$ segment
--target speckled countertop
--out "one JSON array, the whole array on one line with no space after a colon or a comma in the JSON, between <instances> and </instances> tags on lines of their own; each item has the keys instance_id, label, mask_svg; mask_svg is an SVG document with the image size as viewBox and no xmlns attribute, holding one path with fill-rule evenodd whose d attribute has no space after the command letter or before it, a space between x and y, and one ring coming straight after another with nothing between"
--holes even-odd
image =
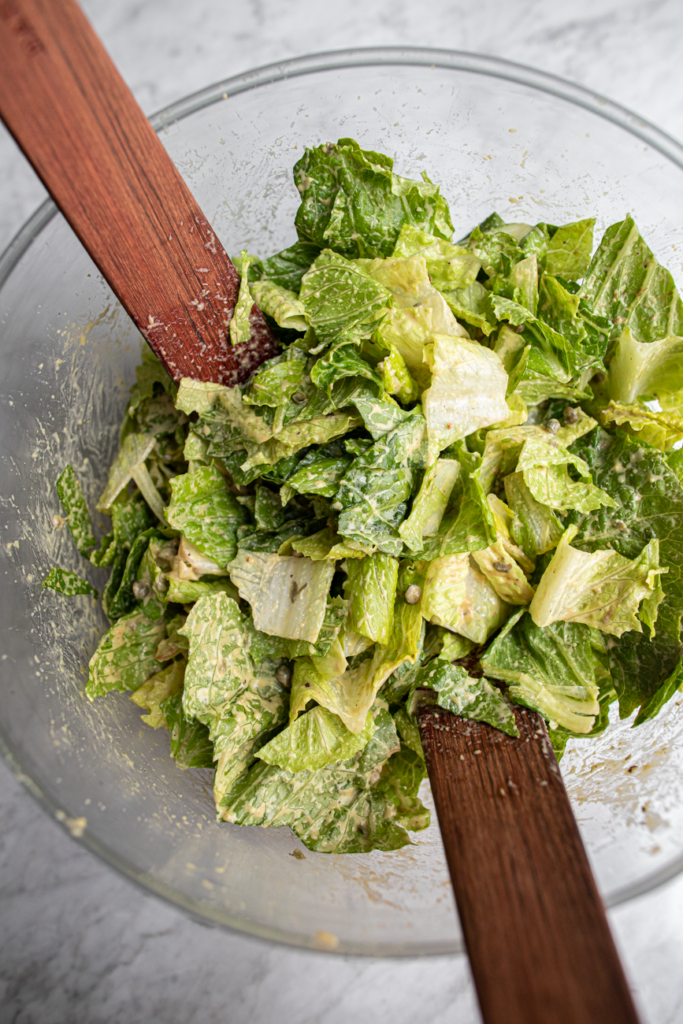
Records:
<instances>
[{"instance_id":1,"label":"speckled countertop","mask_svg":"<svg viewBox=\"0 0 683 1024\"><path fill-rule=\"evenodd\" d=\"M275 1019L283 1024L414 1024L474 1024L480 1017L464 957L392 961L307 954L205 928L131 886L75 843L37 807L4 765L0 767L0 1024L131 1024L156 1020L169 1024L271 1024ZM361 45L422 45L493 54L541 68L588 86L637 111L679 139L683 138L683 79L680 72L683 6L680 0L483 0L432 0L428 5L399 0L345 0L335 5L303 0L135 0L83 0L85 9L145 110L150 112L212 82L267 62L319 50ZM683 1018L683 878L609 913L645 1024L679 1024ZM44 191L10 139L0 129L0 250L43 197Z\"/></svg>"}]
</instances>

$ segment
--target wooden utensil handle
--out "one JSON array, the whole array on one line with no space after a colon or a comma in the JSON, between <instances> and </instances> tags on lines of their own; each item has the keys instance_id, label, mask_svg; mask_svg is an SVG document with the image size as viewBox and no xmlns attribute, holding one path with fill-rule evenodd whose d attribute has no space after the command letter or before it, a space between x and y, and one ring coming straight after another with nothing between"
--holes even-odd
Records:
<instances>
[{"instance_id":1,"label":"wooden utensil handle","mask_svg":"<svg viewBox=\"0 0 683 1024\"><path fill-rule=\"evenodd\" d=\"M464 720L435 707L418 709L420 730L454 892L485 1024L637 1024L637 1017L600 898L542 717L523 708L515 711L521 738L513 739L483 723Z\"/></svg>"},{"instance_id":2,"label":"wooden utensil handle","mask_svg":"<svg viewBox=\"0 0 683 1024\"><path fill-rule=\"evenodd\" d=\"M277 352L277 344L258 309L251 309L252 339L233 349L227 332L239 289L239 276L177 170L75 0L0 0L0 115L109 284L174 379L186 376L230 385L245 379L258 364Z\"/></svg>"}]
</instances>

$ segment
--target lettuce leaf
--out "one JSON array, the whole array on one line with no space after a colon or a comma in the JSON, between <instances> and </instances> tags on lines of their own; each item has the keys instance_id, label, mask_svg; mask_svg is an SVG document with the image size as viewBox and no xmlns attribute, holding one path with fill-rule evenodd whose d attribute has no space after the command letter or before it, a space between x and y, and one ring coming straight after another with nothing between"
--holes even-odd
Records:
<instances>
[{"instance_id":1,"label":"lettuce leaf","mask_svg":"<svg viewBox=\"0 0 683 1024\"><path fill-rule=\"evenodd\" d=\"M560 275L569 280L576 281L584 277L589 267L593 245L594 217L561 226L552 235L547 245L544 263L546 273L550 275Z\"/></svg>"},{"instance_id":2,"label":"lettuce leaf","mask_svg":"<svg viewBox=\"0 0 683 1024\"><path fill-rule=\"evenodd\" d=\"M251 283L251 292L254 300L263 313L267 314L282 328L305 332L308 327L304 308L298 297L297 293L281 286L270 280L262 280Z\"/></svg>"},{"instance_id":3,"label":"lettuce leaf","mask_svg":"<svg viewBox=\"0 0 683 1024\"><path fill-rule=\"evenodd\" d=\"M439 706L464 718L476 721L483 721L513 737L519 736L513 711L506 702L501 693L484 678L471 678L463 667L437 659L421 669L414 682L414 688L428 688L436 692L436 701Z\"/></svg>"},{"instance_id":4,"label":"lettuce leaf","mask_svg":"<svg viewBox=\"0 0 683 1024\"><path fill-rule=\"evenodd\" d=\"M494 517L487 499L486 491L481 483L482 457L477 453L471 453L462 449L456 453L461 470L455 485L459 491L459 501L447 510L435 535L425 541L422 557L432 559L442 556L481 550L496 542L497 535Z\"/></svg>"},{"instance_id":5,"label":"lettuce leaf","mask_svg":"<svg viewBox=\"0 0 683 1024\"><path fill-rule=\"evenodd\" d=\"M573 732L584 734L589 733L600 710L595 671L595 662L589 626L578 623L554 623L541 630L523 608L513 616L482 657L481 666L486 674L509 683L509 694L512 700L541 713L555 730L558 724Z\"/></svg>"},{"instance_id":6,"label":"lettuce leaf","mask_svg":"<svg viewBox=\"0 0 683 1024\"><path fill-rule=\"evenodd\" d=\"M536 626L544 627L555 621L581 622L618 637L627 630L643 631L637 612L643 601L642 618L652 627L657 616L657 607L663 598L659 575L662 571L659 565L659 542L656 538L648 542L636 560L631 560L610 549L595 549L589 553L570 546L579 528L572 525L565 532L550 563L542 576L529 610Z\"/></svg>"},{"instance_id":7,"label":"lettuce leaf","mask_svg":"<svg viewBox=\"0 0 683 1024\"><path fill-rule=\"evenodd\" d=\"M67 465L57 480L56 487L59 498L67 513L67 523L74 542L80 554L87 558L92 550L96 545L90 515L80 483L73 468Z\"/></svg>"},{"instance_id":8,"label":"lettuce leaf","mask_svg":"<svg viewBox=\"0 0 683 1024\"><path fill-rule=\"evenodd\" d=\"M627 326L619 335L608 369L608 385L610 398L627 406L641 396L659 399L664 408L678 405L681 401L680 392L683 387L683 337L667 336L650 342L638 340Z\"/></svg>"},{"instance_id":9,"label":"lettuce leaf","mask_svg":"<svg viewBox=\"0 0 683 1024\"><path fill-rule=\"evenodd\" d=\"M504 477L504 483L506 499L513 513L513 518L510 528L512 538L532 560L555 548L563 535L563 527L551 508L536 500L524 481L523 473L515 472Z\"/></svg>"},{"instance_id":10,"label":"lettuce leaf","mask_svg":"<svg viewBox=\"0 0 683 1024\"><path fill-rule=\"evenodd\" d=\"M447 446L480 428L490 426L508 417L509 411L505 399L508 377L497 354L475 342L448 336L435 335L424 351L432 373L431 387L423 393L422 399L428 434L430 455L434 458Z\"/></svg>"},{"instance_id":11,"label":"lettuce leaf","mask_svg":"<svg viewBox=\"0 0 683 1024\"><path fill-rule=\"evenodd\" d=\"M425 419L417 410L400 425L374 443L368 451L355 459L340 484L335 503L340 510L338 529L341 534L364 545L375 546L384 553L396 556L401 553L403 542L397 531L407 511L407 503L413 488L414 474L424 463Z\"/></svg>"},{"instance_id":12,"label":"lettuce leaf","mask_svg":"<svg viewBox=\"0 0 683 1024\"><path fill-rule=\"evenodd\" d=\"M307 364L306 355L290 347L285 357L277 356L260 366L252 378L248 389L243 396L243 401L251 405L263 405L275 408L287 402L300 388Z\"/></svg>"},{"instance_id":13,"label":"lettuce leaf","mask_svg":"<svg viewBox=\"0 0 683 1024\"><path fill-rule=\"evenodd\" d=\"M648 444L662 451L670 450L683 439L683 418L664 412L653 411L639 404L623 405L611 400L608 406L601 411L600 417L605 426L613 423L624 428L630 436L639 437Z\"/></svg>"},{"instance_id":14,"label":"lettuce leaf","mask_svg":"<svg viewBox=\"0 0 683 1024\"><path fill-rule=\"evenodd\" d=\"M607 229L594 255L583 282L579 295L594 313L610 320L615 326L615 336L620 333L620 324L630 329L634 338L641 342L652 342L671 336L683 335L683 306L670 273L659 264L642 238L632 218L628 216L624 221L614 224Z\"/></svg>"},{"instance_id":15,"label":"lettuce leaf","mask_svg":"<svg viewBox=\"0 0 683 1024\"><path fill-rule=\"evenodd\" d=\"M385 155L362 150L353 139L344 139L308 150L294 168L294 181L303 199L294 219L299 240L313 243L323 248L327 246L349 257L387 257L391 255L403 223L411 223L447 240L453 232L447 205L438 188L426 179L420 183L393 174L393 161Z\"/></svg>"},{"instance_id":16,"label":"lettuce leaf","mask_svg":"<svg viewBox=\"0 0 683 1024\"><path fill-rule=\"evenodd\" d=\"M204 554L224 568L234 557L237 550L236 531L247 520L245 509L238 502L230 490L226 479L214 465L196 467L194 472L174 477L170 482L172 497L167 510L168 523L179 531Z\"/></svg>"},{"instance_id":17,"label":"lettuce leaf","mask_svg":"<svg viewBox=\"0 0 683 1024\"><path fill-rule=\"evenodd\" d=\"M302 715L260 749L256 756L261 760L296 773L305 769L316 770L331 764L346 760L365 747L376 729L372 716L369 712L363 732L357 734L349 731L338 716L319 705Z\"/></svg>"},{"instance_id":18,"label":"lettuce leaf","mask_svg":"<svg viewBox=\"0 0 683 1024\"><path fill-rule=\"evenodd\" d=\"M384 317L393 298L390 291L364 274L355 264L329 249L324 249L302 279L300 298L309 321L321 343L330 344L343 340L357 342L364 338L369 338Z\"/></svg>"},{"instance_id":19,"label":"lettuce leaf","mask_svg":"<svg viewBox=\"0 0 683 1024\"><path fill-rule=\"evenodd\" d=\"M141 611L133 611L119 619L102 638L95 653L90 660L86 694L90 700L114 690L123 692L137 689L159 670L159 663L155 657L159 642L166 636L166 623L163 618L151 620Z\"/></svg>"},{"instance_id":20,"label":"lettuce leaf","mask_svg":"<svg viewBox=\"0 0 683 1024\"><path fill-rule=\"evenodd\" d=\"M201 598L192 609L181 631L189 640L189 654L183 694L183 711L186 717L197 720L208 727L217 763L214 781L214 792L217 809L235 780L253 761L258 748L285 719L285 691L265 664L256 672L249 653L245 621L236 602L224 594Z\"/></svg>"},{"instance_id":21,"label":"lettuce leaf","mask_svg":"<svg viewBox=\"0 0 683 1024\"><path fill-rule=\"evenodd\" d=\"M240 592L240 597L249 602L252 609L254 624L258 630L291 639L316 643L325 615L327 596L334 573L334 562L316 561L301 557L285 557L274 554L242 550L229 565L230 577Z\"/></svg>"},{"instance_id":22,"label":"lettuce leaf","mask_svg":"<svg viewBox=\"0 0 683 1024\"><path fill-rule=\"evenodd\" d=\"M452 243L422 230L409 223L404 223L393 251L393 257L404 258L421 255L425 260L429 277L435 288L442 290L450 290L471 285L475 281L481 265L480 261L466 248Z\"/></svg>"},{"instance_id":23,"label":"lettuce leaf","mask_svg":"<svg viewBox=\"0 0 683 1024\"><path fill-rule=\"evenodd\" d=\"M573 450L585 458L598 485L614 499L615 507L604 507L582 515L573 512L568 519L580 527L572 546L589 552L610 547L626 558L635 559L650 540L657 538L659 542L660 564L669 571L660 579L666 597L659 607L658 628L673 638L678 638L683 610L683 486L663 456L654 449L642 446L618 429L613 435L598 429L575 442Z\"/></svg>"},{"instance_id":24,"label":"lettuce leaf","mask_svg":"<svg viewBox=\"0 0 683 1024\"><path fill-rule=\"evenodd\" d=\"M319 254L321 247L305 242L297 242L287 248L261 262L262 278L267 280L283 288L298 294L303 276Z\"/></svg>"},{"instance_id":25,"label":"lettuce leaf","mask_svg":"<svg viewBox=\"0 0 683 1024\"><path fill-rule=\"evenodd\" d=\"M469 554L444 555L429 563L420 606L422 616L434 625L443 626L470 639L479 644L483 643L508 619L509 605L501 599L486 577L471 564Z\"/></svg>"},{"instance_id":26,"label":"lettuce leaf","mask_svg":"<svg viewBox=\"0 0 683 1024\"><path fill-rule=\"evenodd\" d=\"M417 399L419 391L417 383L410 374L404 359L396 346L391 344L388 355L384 357L381 363L382 377L382 383L388 394L395 395L402 404L410 404Z\"/></svg>"},{"instance_id":27,"label":"lettuce leaf","mask_svg":"<svg viewBox=\"0 0 683 1024\"><path fill-rule=\"evenodd\" d=\"M200 768L208 768L213 766L214 748L209 736L209 730L204 724L187 718L182 711L182 693L178 692L162 701L160 707L170 734L171 755L178 767L184 770L195 767Z\"/></svg>"},{"instance_id":28,"label":"lettuce leaf","mask_svg":"<svg viewBox=\"0 0 683 1024\"><path fill-rule=\"evenodd\" d=\"M399 526L399 533L405 543L412 551L417 552L423 548L424 537L433 537L437 534L451 495L461 472L461 465L457 460L443 458L435 461L425 472L419 492L415 499L409 517Z\"/></svg>"},{"instance_id":29,"label":"lettuce leaf","mask_svg":"<svg viewBox=\"0 0 683 1024\"><path fill-rule=\"evenodd\" d=\"M91 595L97 598L99 593L89 582L74 572L54 566L42 582L42 588L54 590L64 596Z\"/></svg>"},{"instance_id":30,"label":"lettuce leaf","mask_svg":"<svg viewBox=\"0 0 683 1024\"><path fill-rule=\"evenodd\" d=\"M356 632L384 645L388 644L392 633L394 607L399 568L397 559L380 552L361 559L350 561L347 566L348 577L346 587L349 597L349 625Z\"/></svg>"},{"instance_id":31,"label":"lettuce leaf","mask_svg":"<svg viewBox=\"0 0 683 1024\"><path fill-rule=\"evenodd\" d=\"M609 669L619 702L619 714L621 719L627 719L637 708L641 709L634 724L638 724L656 715L666 701L675 694L677 685L671 686L671 682L678 677L683 647L679 641L659 632L651 639L645 633L627 632L617 639L611 639L607 651Z\"/></svg>"},{"instance_id":32,"label":"lettuce leaf","mask_svg":"<svg viewBox=\"0 0 683 1024\"><path fill-rule=\"evenodd\" d=\"M354 260L355 265L366 274L391 292L396 306L403 308L415 306L425 301L433 293L434 289L430 281L425 260L420 254L409 258L365 259Z\"/></svg>"},{"instance_id":33,"label":"lettuce leaf","mask_svg":"<svg viewBox=\"0 0 683 1024\"><path fill-rule=\"evenodd\" d=\"M241 276L238 297L229 325L229 333L230 341L233 346L249 341L251 334L250 314L254 303L249 284L249 267L255 258L251 256L245 250L240 253L241 259L241 265L240 272Z\"/></svg>"},{"instance_id":34,"label":"lettuce leaf","mask_svg":"<svg viewBox=\"0 0 683 1024\"><path fill-rule=\"evenodd\" d=\"M182 691L186 663L182 660L172 662L166 667L149 678L144 684L131 694L131 700L141 708L147 710L148 714L141 716L141 720L153 728L167 727L166 717L161 705L166 699Z\"/></svg>"}]
</instances>

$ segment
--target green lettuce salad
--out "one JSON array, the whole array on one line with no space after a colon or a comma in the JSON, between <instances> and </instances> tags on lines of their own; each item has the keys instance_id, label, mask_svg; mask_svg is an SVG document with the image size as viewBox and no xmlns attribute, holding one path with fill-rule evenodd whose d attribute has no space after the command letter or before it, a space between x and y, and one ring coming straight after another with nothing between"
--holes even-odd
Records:
<instances>
[{"instance_id":1,"label":"green lettuce salad","mask_svg":"<svg viewBox=\"0 0 683 1024\"><path fill-rule=\"evenodd\" d=\"M171 755L180 768L212 768L218 818L243 825L289 826L312 851L343 853L398 849L430 821L417 793L426 774L415 710L425 700L516 736L515 704L544 715L559 757L569 737L590 737L607 728L611 703L638 725L654 717L683 683L683 454L675 447L683 438L683 305L670 275L655 259L630 216L607 229L595 248L592 218L564 225L508 223L494 213L456 244L448 205L436 184L400 177L390 158L345 139L307 150L293 170L301 201L295 220L298 242L268 258L240 254L240 296L229 330L234 344L249 334L249 310L256 301L281 341L281 354L261 366L243 386L232 388L186 379L175 385L152 354L145 349L122 423L120 450L97 508L111 517L111 531L97 545L80 483L67 465L56 486L80 555L110 572L101 600L111 625L90 662L87 695L92 701L113 690L130 692L148 726L169 730ZM43 585L66 595L97 595L90 583L69 570L53 568Z\"/></svg>"}]
</instances>

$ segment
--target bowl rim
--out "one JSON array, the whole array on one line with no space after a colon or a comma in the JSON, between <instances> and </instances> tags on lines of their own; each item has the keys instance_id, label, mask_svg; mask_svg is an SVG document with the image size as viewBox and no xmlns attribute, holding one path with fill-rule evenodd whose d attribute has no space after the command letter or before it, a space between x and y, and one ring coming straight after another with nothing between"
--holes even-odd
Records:
<instances>
[{"instance_id":1,"label":"bowl rim","mask_svg":"<svg viewBox=\"0 0 683 1024\"><path fill-rule=\"evenodd\" d=\"M352 67L411 66L463 71L513 82L555 97L582 108L614 124L638 138L683 170L683 144L634 112L590 90L555 75L497 57L463 51L416 47L391 46L340 49L320 52L270 63L219 81L168 105L149 117L150 122L157 133L199 111L241 93L293 77ZM0 721L0 753L9 769L47 813L70 835L142 891L162 899L200 923L221 927L259 939L314 951L323 951L304 938L230 916L230 923L212 916L206 905L199 906L153 878L142 878L121 858L87 833L74 835L72 822L24 768L21 759L6 736ZM13 237L0 257L0 290L4 286L23 255L58 212L54 200L47 198L35 211ZM683 871L682 854L664 867L647 875L637 882L618 889L605 898L606 908L612 908L645 894L672 880ZM407 957L463 952L462 946L440 944L419 953L344 943L335 952L344 955Z\"/></svg>"}]
</instances>

